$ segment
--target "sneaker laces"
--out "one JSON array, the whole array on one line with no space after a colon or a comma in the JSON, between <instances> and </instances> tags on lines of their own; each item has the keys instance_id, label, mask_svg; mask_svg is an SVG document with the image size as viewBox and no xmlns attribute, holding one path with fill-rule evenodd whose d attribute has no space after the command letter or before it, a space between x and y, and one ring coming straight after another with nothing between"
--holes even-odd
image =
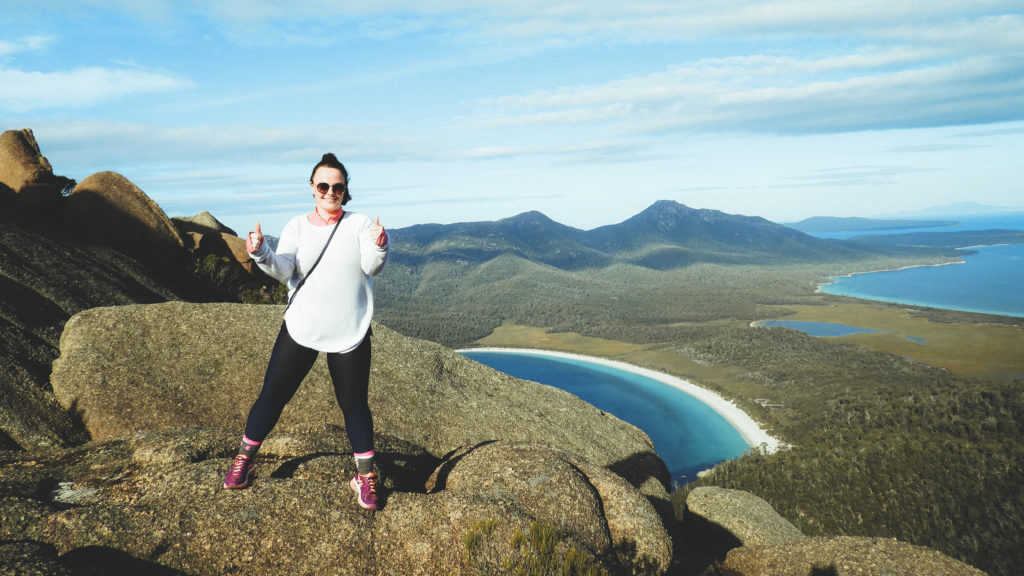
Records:
<instances>
[{"instance_id":1,"label":"sneaker laces","mask_svg":"<svg viewBox=\"0 0 1024 576\"><path fill-rule=\"evenodd\" d=\"M240 476L243 472L248 463L249 457L242 455L236 456L230 473L234 476Z\"/></svg>"},{"instance_id":2,"label":"sneaker laces","mask_svg":"<svg viewBox=\"0 0 1024 576\"><path fill-rule=\"evenodd\" d=\"M376 475L372 472L366 475L361 475L365 482L371 494L376 494Z\"/></svg>"}]
</instances>

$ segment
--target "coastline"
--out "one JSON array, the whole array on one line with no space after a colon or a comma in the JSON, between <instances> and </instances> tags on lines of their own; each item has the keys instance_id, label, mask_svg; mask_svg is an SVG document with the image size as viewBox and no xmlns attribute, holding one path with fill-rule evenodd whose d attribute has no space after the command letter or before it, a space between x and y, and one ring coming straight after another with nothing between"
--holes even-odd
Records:
<instances>
[{"instance_id":1,"label":"coastline","mask_svg":"<svg viewBox=\"0 0 1024 576\"><path fill-rule=\"evenodd\" d=\"M966 264L965 260L961 259L960 260L936 264L924 264L910 265L897 268L875 270L860 272L854 272L842 275L831 276L829 280L825 282L818 283L815 293L821 293L841 295L823 291L824 287L830 285L839 283L837 279L853 277L857 275L868 274L872 274L884 272L896 272L910 269L928 267L939 267L960 264Z\"/></svg>"},{"instance_id":2,"label":"coastline","mask_svg":"<svg viewBox=\"0 0 1024 576\"><path fill-rule=\"evenodd\" d=\"M734 403L709 390L672 375L619 361L573 353L536 349L516 348L480 347L457 350L457 352L485 352L540 355L573 360L601 365L643 376L674 388L691 396L708 406L725 419L741 436L750 448L762 450L766 453L774 453L784 444L771 436L755 421Z\"/></svg>"},{"instance_id":3,"label":"coastline","mask_svg":"<svg viewBox=\"0 0 1024 576\"><path fill-rule=\"evenodd\" d=\"M934 294L909 296L905 290L898 290L889 293L895 295L880 295L878 290L870 291L875 293L858 292L842 281L860 275L875 274L885 272L898 272L920 268L940 268L956 264L968 264L967 257L978 257L979 251L953 261L935 264L924 264L830 276L827 281L818 283L814 293L909 306L970 313L1019 318L1024 318L1024 309L1020 300L1009 299L1005 296L994 300L979 297L983 292L972 293L972 281L963 281L959 272L951 272L959 282L965 282L966 290L961 296L951 299ZM987 258L979 258L979 262L985 262L972 269L985 278L990 274L994 274L1004 282L1014 282L1018 285L1022 277L1011 268L994 272L991 253L986 253ZM1009 244L988 244L963 248L991 249L1011 247L1011 258L1020 258L1023 245Z\"/></svg>"}]
</instances>

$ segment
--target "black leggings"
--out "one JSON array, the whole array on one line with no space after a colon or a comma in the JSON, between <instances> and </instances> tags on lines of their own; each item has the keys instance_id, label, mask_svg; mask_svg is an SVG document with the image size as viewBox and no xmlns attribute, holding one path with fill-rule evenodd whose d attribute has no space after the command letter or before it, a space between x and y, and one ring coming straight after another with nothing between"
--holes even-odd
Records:
<instances>
[{"instance_id":1,"label":"black leggings","mask_svg":"<svg viewBox=\"0 0 1024 576\"><path fill-rule=\"evenodd\" d=\"M289 335L286 326L282 323L267 369L262 390L249 412L245 433L247 439L261 443L276 424L284 408L314 364L319 352L296 343ZM327 362L337 400L343 412L346 430L355 454L373 451L373 422L368 403L368 390L371 361L371 333L368 331L361 344L352 351L344 353L327 353Z\"/></svg>"}]
</instances>

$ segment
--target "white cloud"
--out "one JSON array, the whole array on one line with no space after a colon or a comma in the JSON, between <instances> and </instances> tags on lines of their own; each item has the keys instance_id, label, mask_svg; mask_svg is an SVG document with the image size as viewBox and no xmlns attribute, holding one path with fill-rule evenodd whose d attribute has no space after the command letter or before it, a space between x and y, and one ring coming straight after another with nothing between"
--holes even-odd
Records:
<instances>
[{"instance_id":1,"label":"white cloud","mask_svg":"<svg viewBox=\"0 0 1024 576\"><path fill-rule=\"evenodd\" d=\"M712 4L691 0L519 0L439 0L431 3L414 0L312 0L286 3L273 0L235 0L175 2L171 0L82 0L54 8L74 14L114 9L158 29L211 25L230 40L243 45L305 44L331 36L325 32L334 30L338 39L349 39L354 33L378 38L431 32L456 41L519 41L545 47L590 42L702 41L727 36L757 38L779 34L805 36L856 34L882 38L889 35L934 33L940 39L949 32L956 36L956 21L969 31L985 18L992 26L1011 26L1022 12L1018 0L861 0L857 2L822 2L815 0L721 0Z\"/></svg>"},{"instance_id":2,"label":"white cloud","mask_svg":"<svg viewBox=\"0 0 1024 576\"><path fill-rule=\"evenodd\" d=\"M15 41L0 40L0 57L2 57L24 52L34 52L43 50L50 46L55 40L54 36L40 35L32 35L23 37Z\"/></svg>"},{"instance_id":3,"label":"white cloud","mask_svg":"<svg viewBox=\"0 0 1024 576\"><path fill-rule=\"evenodd\" d=\"M277 166L295 164L306 165L327 151L335 152L340 158L368 162L385 160L396 161L436 158L446 154L444 142L436 138L411 136L380 125L328 125L272 127L245 125L170 126L122 122L80 121L66 122L48 121L34 123L32 127L47 156L56 167L68 164L74 159L75 169L86 171L115 170L124 165L139 166L148 171L167 167L179 172L181 166L223 166L226 171L237 173L241 165Z\"/></svg>"},{"instance_id":4,"label":"white cloud","mask_svg":"<svg viewBox=\"0 0 1024 576\"><path fill-rule=\"evenodd\" d=\"M232 41L243 46L332 42L330 31L337 31L334 40L346 40L352 37L377 38L430 34L460 43L518 43L513 51L589 43L637 43L671 41L693 42L724 37L763 38L767 35L792 35L814 37L857 34L878 38L928 33L929 29L940 38L955 21L973 29L978 21L1020 18L1020 4L1012 0L980 0L968 3L956 0L864 0L856 2L824 2L809 0L722 0L712 4L694 1L639 0L632 2L592 0L522 0L518 2L466 0L423 2L408 0L365 0L341 2L326 0L285 3L268 0L227 0L211 2L197 0L184 4L161 0L138 2L131 0L92 1L96 7L114 7L154 26L188 26L189 20L202 19Z\"/></svg>"},{"instance_id":5,"label":"white cloud","mask_svg":"<svg viewBox=\"0 0 1024 576\"><path fill-rule=\"evenodd\" d=\"M114 69L98 67L83 67L69 71L47 72L27 72L10 69L0 69L0 109L20 113L41 109L66 107L81 108L135 95L184 90L194 87L194 83L187 79L167 74L133 69Z\"/></svg>"},{"instance_id":6,"label":"white cloud","mask_svg":"<svg viewBox=\"0 0 1024 576\"><path fill-rule=\"evenodd\" d=\"M937 46L897 47L798 57L761 54L706 59L641 76L621 78L598 84L562 87L480 101L476 124L493 127L613 123L620 132L636 134L698 129L803 133L1015 121L1024 118L1024 61L1000 54L957 54L953 57Z\"/></svg>"}]
</instances>

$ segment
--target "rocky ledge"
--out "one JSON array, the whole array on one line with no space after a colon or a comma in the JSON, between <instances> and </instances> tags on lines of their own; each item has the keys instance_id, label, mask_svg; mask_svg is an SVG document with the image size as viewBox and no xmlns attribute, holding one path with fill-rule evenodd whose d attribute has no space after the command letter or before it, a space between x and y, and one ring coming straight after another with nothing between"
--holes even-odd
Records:
<instances>
[{"instance_id":1,"label":"rocky ledge","mask_svg":"<svg viewBox=\"0 0 1024 576\"><path fill-rule=\"evenodd\" d=\"M748 493L709 487L691 490L681 524L674 518L665 488L666 470L644 433L558 389L506 376L433 343L408 338L375 324L371 402L375 415L383 505L377 513L360 510L347 483L355 466L322 358L262 448L251 488L229 492L221 487L281 320L281 306L170 303L92 308L75 315L65 326L51 379L54 394L93 439L78 447L0 452L0 558L13 574L506 574L696 574L727 576L787 574L979 576L982 572L929 549L882 538L807 538L763 501Z\"/></svg>"},{"instance_id":2,"label":"rocky ledge","mask_svg":"<svg viewBox=\"0 0 1024 576\"><path fill-rule=\"evenodd\" d=\"M554 567L573 566L611 573L664 574L672 560L672 544L666 525L673 523L664 467L643 432L555 388L511 378L432 343L410 339L375 324L371 403L374 410L384 506L373 514L356 507L348 482L355 468L324 362L320 360L261 451L254 486L244 491L223 491L221 484L243 428L249 406L256 397L282 311L280 306L172 303L94 308L75 315L65 326L51 379L56 398L79 417L93 440L77 448L4 453L0 474L0 540L9 540L8 553L74 567L77 558L119 566L125 563L186 574L482 574L541 562Z\"/></svg>"}]
</instances>

